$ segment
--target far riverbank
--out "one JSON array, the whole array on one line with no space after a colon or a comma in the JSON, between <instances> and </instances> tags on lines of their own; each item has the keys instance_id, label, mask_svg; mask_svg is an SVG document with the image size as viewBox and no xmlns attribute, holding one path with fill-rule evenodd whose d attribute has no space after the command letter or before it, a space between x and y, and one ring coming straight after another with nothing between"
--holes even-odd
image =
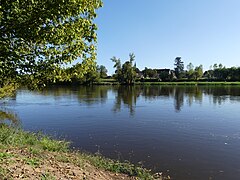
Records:
<instances>
[{"instance_id":1,"label":"far riverbank","mask_svg":"<svg viewBox=\"0 0 240 180\"><path fill-rule=\"evenodd\" d=\"M176 81L162 82L148 81L144 82L138 81L133 84L135 85L144 85L174 85L172 86L181 85L186 85L190 86L203 85L222 86L231 85L239 85L240 87L240 82L231 82L223 81L219 82L215 81L211 82L201 81ZM121 85L118 82L112 79L103 79L98 82L95 82L92 84L97 85Z\"/></svg>"}]
</instances>

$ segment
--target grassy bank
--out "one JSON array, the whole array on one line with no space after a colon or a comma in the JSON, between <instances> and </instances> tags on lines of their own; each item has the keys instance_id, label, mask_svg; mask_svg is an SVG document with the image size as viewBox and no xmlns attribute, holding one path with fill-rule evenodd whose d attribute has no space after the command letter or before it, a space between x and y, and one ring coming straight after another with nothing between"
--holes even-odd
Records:
<instances>
[{"instance_id":1,"label":"grassy bank","mask_svg":"<svg viewBox=\"0 0 240 180\"><path fill-rule=\"evenodd\" d=\"M192 86L199 85L210 85L214 86L235 85L239 85L240 87L240 82L224 82L226 81L219 82L215 81L217 82L198 81L180 81L162 82L150 81L144 82L138 81L134 83L136 84L134 85L175 85L173 86L180 85L188 85ZM98 82L93 83L96 85L120 85L116 80L112 79L102 79Z\"/></svg>"},{"instance_id":2,"label":"grassy bank","mask_svg":"<svg viewBox=\"0 0 240 180\"><path fill-rule=\"evenodd\" d=\"M210 85L215 86L230 85L239 85L240 87L240 82L202 82L195 81L191 82L137 82L134 84L139 85L188 85L192 86L199 85Z\"/></svg>"},{"instance_id":3,"label":"grassy bank","mask_svg":"<svg viewBox=\"0 0 240 180\"><path fill-rule=\"evenodd\" d=\"M69 149L69 142L54 140L47 136L40 134L26 132L20 129L11 128L5 125L0 125L0 179L39 179L43 180L64 179L121 179L166 179L160 175L154 176L147 170L143 168L135 166L127 162L123 163L108 159L98 155L94 155L73 151Z\"/></svg>"}]
</instances>

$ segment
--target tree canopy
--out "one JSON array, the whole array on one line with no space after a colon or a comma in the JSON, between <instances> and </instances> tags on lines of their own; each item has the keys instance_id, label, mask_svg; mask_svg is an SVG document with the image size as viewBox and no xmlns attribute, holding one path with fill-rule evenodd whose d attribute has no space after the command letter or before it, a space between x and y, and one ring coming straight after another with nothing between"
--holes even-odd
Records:
<instances>
[{"instance_id":1,"label":"tree canopy","mask_svg":"<svg viewBox=\"0 0 240 180\"><path fill-rule=\"evenodd\" d=\"M122 66L121 64L121 60L116 58L116 57L111 58L112 62L114 62L114 68L116 68L114 77L118 82L123 84L127 84L129 85L134 83L136 78L136 64L133 65L133 63L135 59L135 55L132 53L130 53L129 56L129 60L127 60Z\"/></svg>"},{"instance_id":2,"label":"tree canopy","mask_svg":"<svg viewBox=\"0 0 240 180\"><path fill-rule=\"evenodd\" d=\"M104 65L100 65L100 67L98 64L97 69L97 70L100 76L100 78L106 78L107 76L107 72L108 72L105 66Z\"/></svg>"},{"instance_id":3,"label":"tree canopy","mask_svg":"<svg viewBox=\"0 0 240 180\"><path fill-rule=\"evenodd\" d=\"M96 57L95 49L96 43L96 33L97 27L93 20L96 18L96 10L102 6L102 0L57 0L53 1L43 0L18 0L16 1L1 1L0 10L0 88L12 81L18 80L25 76L30 76L31 84L43 84L48 81L54 81L56 77L57 72L62 65L70 63L79 58L82 60L81 72L80 76L82 76L90 71Z\"/></svg>"},{"instance_id":4,"label":"tree canopy","mask_svg":"<svg viewBox=\"0 0 240 180\"><path fill-rule=\"evenodd\" d=\"M184 63L181 58L182 57L176 57L175 60L175 65L174 63L175 69L175 71L177 78L181 78L182 75L184 71Z\"/></svg>"}]
</instances>

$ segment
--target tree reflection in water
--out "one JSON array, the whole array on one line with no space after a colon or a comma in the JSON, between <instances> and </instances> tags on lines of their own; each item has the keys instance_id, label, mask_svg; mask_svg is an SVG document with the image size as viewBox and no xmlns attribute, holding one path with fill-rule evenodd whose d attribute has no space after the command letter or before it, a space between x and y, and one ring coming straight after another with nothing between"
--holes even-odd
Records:
<instances>
[{"instance_id":1,"label":"tree reflection in water","mask_svg":"<svg viewBox=\"0 0 240 180\"><path fill-rule=\"evenodd\" d=\"M17 115L14 113L6 109L2 108L0 110L0 124L5 124L9 126L16 127L20 127L20 123L21 124L19 119Z\"/></svg>"},{"instance_id":2,"label":"tree reflection in water","mask_svg":"<svg viewBox=\"0 0 240 180\"><path fill-rule=\"evenodd\" d=\"M76 99L80 103L86 104L88 106L93 106L97 104L106 104L109 98L108 95L113 93L115 97L114 104L112 110L114 112L119 112L125 108L129 109L130 115L134 116L136 108L137 101L141 101L139 98L145 99L147 101L152 101L160 99L169 99L173 101L173 106L176 112L181 112L184 105L193 106L191 105L195 103L202 104L203 98L207 96L212 104L219 105L223 103L228 100L233 101L239 101L240 91L240 86L170 86L161 86L155 85L157 86L89 86L67 87L54 87L46 89L40 92L33 92L44 96L48 96L52 97L56 100L58 100L65 97L69 99L69 98ZM6 111L2 111L2 116L8 116L3 113ZM14 119L15 114L10 118ZM6 114L10 114L7 111Z\"/></svg>"},{"instance_id":3,"label":"tree reflection in water","mask_svg":"<svg viewBox=\"0 0 240 180\"><path fill-rule=\"evenodd\" d=\"M53 96L55 100L58 100L62 98L63 97L73 98L77 98L80 103L85 103L85 104L90 106L93 105L100 103L102 104L106 102L107 100L107 96L108 90L110 90L109 86L80 86L74 87L62 86L52 87L44 89L40 92L38 92L42 95L47 96Z\"/></svg>"},{"instance_id":4,"label":"tree reflection in water","mask_svg":"<svg viewBox=\"0 0 240 180\"><path fill-rule=\"evenodd\" d=\"M114 112L117 112L121 110L121 106L123 105L129 108L130 114L130 115L134 115L136 106L137 99L140 95L141 94L141 90L139 86L138 87L130 86L120 86L116 88L114 88L114 92L116 92L115 103L113 109Z\"/></svg>"},{"instance_id":5,"label":"tree reflection in water","mask_svg":"<svg viewBox=\"0 0 240 180\"><path fill-rule=\"evenodd\" d=\"M185 103L190 107L194 103L202 104L204 95L209 95L210 101L215 104L219 104L219 105L229 99L232 101L234 100L234 97L240 96L240 87L226 86L221 86L217 87L213 86L122 86L113 88L116 94L115 99L115 104L113 110L115 112L121 111L123 104L129 109L131 115L134 115L135 110L136 106L137 100L140 96L144 98L151 101L155 99L159 99L164 98L173 99L176 112L180 112Z\"/></svg>"}]
</instances>

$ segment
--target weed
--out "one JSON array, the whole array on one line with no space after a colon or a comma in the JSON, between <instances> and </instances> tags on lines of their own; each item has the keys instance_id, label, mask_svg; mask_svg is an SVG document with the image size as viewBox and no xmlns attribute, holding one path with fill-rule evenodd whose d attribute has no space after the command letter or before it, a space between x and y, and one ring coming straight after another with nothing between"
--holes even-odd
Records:
<instances>
[{"instance_id":1,"label":"weed","mask_svg":"<svg viewBox=\"0 0 240 180\"><path fill-rule=\"evenodd\" d=\"M3 168L0 166L0 179L3 180L9 180L12 178L8 177L9 171L8 170Z\"/></svg>"},{"instance_id":2,"label":"weed","mask_svg":"<svg viewBox=\"0 0 240 180\"><path fill-rule=\"evenodd\" d=\"M58 155L55 157L57 161L61 162L68 163L71 161L67 156Z\"/></svg>"},{"instance_id":3,"label":"weed","mask_svg":"<svg viewBox=\"0 0 240 180\"><path fill-rule=\"evenodd\" d=\"M5 152L0 152L0 161L1 161L8 158L13 157L13 155Z\"/></svg>"},{"instance_id":4,"label":"weed","mask_svg":"<svg viewBox=\"0 0 240 180\"><path fill-rule=\"evenodd\" d=\"M24 160L26 163L27 164L33 167L38 167L40 163L40 160L36 158L32 158L28 159L30 158L25 158Z\"/></svg>"},{"instance_id":5,"label":"weed","mask_svg":"<svg viewBox=\"0 0 240 180\"><path fill-rule=\"evenodd\" d=\"M48 173L43 173L41 177L41 180L55 180L56 178Z\"/></svg>"},{"instance_id":6,"label":"weed","mask_svg":"<svg viewBox=\"0 0 240 180\"><path fill-rule=\"evenodd\" d=\"M95 167L110 171L117 173L122 173L126 174L130 176L135 176L141 179L154 179L150 172L144 168L133 165L128 162L121 162L112 160L105 158L100 155L94 155L86 154L78 152L71 152L69 148L69 143L65 141L54 140L49 137L39 133L34 133L26 132L20 129L17 129L2 125L4 126L0 126L0 150L11 148L13 147L24 151L28 150L28 153L24 154L23 161L34 168L39 167L41 162L44 162L42 154L46 154L50 152L57 152L57 155L54 156L56 160L65 163L73 163L79 167L83 167L85 163L89 163ZM2 152L0 155L0 167L2 162L6 159L13 156L9 153ZM6 179L6 175L11 174L6 169L0 168L0 175L0 179ZM42 180L53 180L56 178L48 173L44 173L41 177ZM32 155L37 155L38 158L34 157ZM28 157L28 156L30 152L31 158Z\"/></svg>"},{"instance_id":7,"label":"weed","mask_svg":"<svg viewBox=\"0 0 240 180\"><path fill-rule=\"evenodd\" d=\"M153 179L153 178L149 170L147 170L141 167L138 167L128 162L123 162L116 161L109 159L103 157L98 155L95 156L91 155L85 155L85 158L89 160L94 166L105 169L106 170L117 173L122 173L126 174L130 176L136 176L142 179L149 179L149 180Z\"/></svg>"},{"instance_id":8,"label":"weed","mask_svg":"<svg viewBox=\"0 0 240 180\"><path fill-rule=\"evenodd\" d=\"M5 146L12 146L25 147L29 146L34 149L35 146L35 149L51 151L56 152L67 152L69 149L69 143L65 141L60 141L54 140L49 137L46 136L39 133L34 133L26 132L20 129L17 129L5 126L1 126L0 135L0 145ZM36 153L38 152L36 151L32 151Z\"/></svg>"},{"instance_id":9,"label":"weed","mask_svg":"<svg viewBox=\"0 0 240 180\"><path fill-rule=\"evenodd\" d=\"M54 152L66 152L68 151L69 143L65 141L59 141L53 140L48 137L44 136L44 138L43 136L39 142L43 149L44 150L46 150Z\"/></svg>"},{"instance_id":10,"label":"weed","mask_svg":"<svg viewBox=\"0 0 240 180\"><path fill-rule=\"evenodd\" d=\"M42 150L35 147L30 147L29 150L30 153L34 155L40 155L42 152Z\"/></svg>"}]
</instances>

